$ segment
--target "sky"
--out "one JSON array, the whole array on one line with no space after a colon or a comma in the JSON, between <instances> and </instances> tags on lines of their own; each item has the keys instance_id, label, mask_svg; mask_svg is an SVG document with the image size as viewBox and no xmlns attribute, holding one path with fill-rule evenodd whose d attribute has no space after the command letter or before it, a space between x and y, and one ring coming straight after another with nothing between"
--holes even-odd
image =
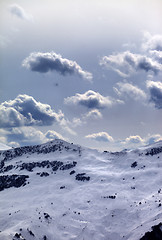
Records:
<instances>
[{"instance_id":1,"label":"sky","mask_svg":"<svg viewBox=\"0 0 162 240\"><path fill-rule=\"evenodd\" d=\"M14 0L0 0L0 7L0 142L13 147L44 143L58 138L84 146L101 150L116 151L138 147L162 140L162 15L162 0L156 0L92 0Z\"/></svg>"}]
</instances>

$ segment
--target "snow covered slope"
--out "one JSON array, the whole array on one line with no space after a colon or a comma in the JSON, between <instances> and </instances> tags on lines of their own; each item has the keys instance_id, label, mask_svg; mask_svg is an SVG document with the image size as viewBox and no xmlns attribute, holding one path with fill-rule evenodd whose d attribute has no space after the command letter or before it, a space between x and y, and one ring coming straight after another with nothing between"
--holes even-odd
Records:
<instances>
[{"instance_id":1,"label":"snow covered slope","mask_svg":"<svg viewBox=\"0 0 162 240\"><path fill-rule=\"evenodd\" d=\"M0 152L0 240L18 239L35 240L95 240L138 240L144 236L145 232L151 231L151 227L159 224L162 220L162 208L161 204L162 190L162 142L133 151L126 151L111 153L106 151L102 153L95 150L86 149L76 145L65 142L61 140L57 140L41 145L18 148Z\"/></svg>"}]
</instances>

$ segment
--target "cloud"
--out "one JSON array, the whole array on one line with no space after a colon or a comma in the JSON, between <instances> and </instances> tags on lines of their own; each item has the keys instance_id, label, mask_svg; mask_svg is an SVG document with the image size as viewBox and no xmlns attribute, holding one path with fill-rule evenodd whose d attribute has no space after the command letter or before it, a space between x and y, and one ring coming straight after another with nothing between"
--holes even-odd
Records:
<instances>
[{"instance_id":1,"label":"cloud","mask_svg":"<svg viewBox=\"0 0 162 240\"><path fill-rule=\"evenodd\" d=\"M60 139L65 140L65 138L60 134L55 131L51 130L50 130L45 133L45 137L50 140L56 139Z\"/></svg>"},{"instance_id":2,"label":"cloud","mask_svg":"<svg viewBox=\"0 0 162 240\"><path fill-rule=\"evenodd\" d=\"M55 71L65 76L66 75L71 75L75 74L82 78L89 80L92 80L92 74L89 72L85 71L74 61L63 58L62 57L60 54L56 54L55 52L51 52L43 53L39 52L36 52L32 53L23 61L22 66L27 68L28 69L32 70L30 71L35 71L41 73L46 73L50 71Z\"/></svg>"},{"instance_id":3,"label":"cloud","mask_svg":"<svg viewBox=\"0 0 162 240\"><path fill-rule=\"evenodd\" d=\"M146 140L146 144L152 144L161 140L162 140L162 135L158 134L153 134L155 135L149 136Z\"/></svg>"},{"instance_id":4,"label":"cloud","mask_svg":"<svg viewBox=\"0 0 162 240\"><path fill-rule=\"evenodd\" d=\"M32 16L26 13L24 9L20 6L17 4L13 4L9 6L9 10L11 14L21 19L26 20L32 20Z\"/></svg>"},{"instance_id":5,"label":"cloud","mask_svg":"<svg viewBox=\"0 0 162 240\"><path fill-rule=\"evenodd\" d=\"M104 132L98 132L100 133L96 133L85 136L85 138L86 138L101 142L113 142L114 141L112 137L112 135L111 137L108 133Z\"/></svg>"},{"instance_id":6,"label":"cloud","mask_svg":"<svg viewBox=\"0 0 162 240\"><path fill-rule=\"evenodd\" d=\"M0 126L1 128L10 127L29 126L36 125L42 126L43 125L47 125L47 126L51 125L55 122L59 122L62 120L63 116L62 112L57 113L52 110L50 106L51 105L41 103L36 101L32 96L30 96L23 94L25 95L18 95L14 100L6 101L1 104L0 105Z\"/></svg>"},{"instance_id":7,"label":"cloud","mask_svg":"<svg viewBox=\"0 0 162 240\"><path fill-rule=\"evenodd\" d=\"M111 137L108 133L104 132L98 132L100 133L96 133L85 136L85 138L87 138L98 141L109 142L113 142L114 141L112 137L112 135Z\"/></svg>"},{"instance_id":8,"label":"cloud","mask_svg":"<svg viewBox=\"0 0 162 240\"><path fill-rule=\"evenodd\" d=\"M60 122L60 126L67 132L72 135L77 135L77 133L69 127L71 124L71 123L68 119L62 118L62 120Z\"/></svg>"},{"instance_id":9,"label":"cloud","mask_svg":"<svg viewBox=\"0 0 162 240\"><path fill-rule=\"evenodd\" d=\"M133 145L138 146L143 146L147 144L152 144L161 140L162 140L162 135L158 134L156 134L150 135L150 134L147 136L142 138L142 137L138 135L132 136L127 137L126 139L121 141L121 143L129 147L129 146L132 147Z\"/></svg>"},{"instance_id":10,"label":"cloud","mask_svg":"<svg viewBox=\"0 0 162 240\"><path fill-rule=\"evenodd\" d=\"M138 135L134 135L136 136L130 136L127 138L126 138L124 142L126 143L124 144L143 144L144 143L144 139L143 139Z\"/></svg>"},{"instance_id":11,"label":"cloud","mask_svg":"<svg viewBox=\"0 0 162 240\"><path fill-rule=\"evenodd\" d=\"M71 127L76 128L74 127L83 126L81 125L85 124L89 123L89 121L101 119L102 117L102 116L101 112L97 109L94 109L88 112L89 113L82 114L80 118L76 117L72 119L71 124L70 122Z\"/></svg>"},{"instance_id":12,"label":"cloud","mask_svg":"<svg viewBox=\"0 0 162 240\"><path fill-rule=\"evenodd\" d=\"M126 51L124 52L115 54L107 56L105 56L100 60L100 64L101 66L105 66L112 69L117 72L117 73L123 77L127 77L134 72L139 70L143 70L146 72L152 72L155 74L162 70L162 65L160 64L155 60L154 60L151 58L144 55L131 53L130 51Z\"/></svg>"},{"instance_id":13,"label":"cloud","mask_svg":"<svg viewBox=\"0 0 162 240\"><path fill-rule=\"evenodd\" d=\"M122 95L123 96L127 95L132 98L136 100L145 100L147 97L144 91L139 88L138 87L131 84L127 82L118 82L117 84L118 88L116 88L114 87L115 92L120 96Z\"/></svg>"},{"instance_id":14,"label":"cloud","mask_svg":"<svg viewBox=\"0 0 162 240\"><path fill-rule=\"evenodd\" d=\"M102 117L102 116L101 112L97 109L94 109L90 111L83 116L84 119L101 119Z\"/></svg>"},{"instance_id":15,"label":"cloud","mask_svg":"<svg viewBox=\"0 0 162 240\"><path fill-rule=\"evenodd\" d=\"M147 81L147 88L149 89L150 93L150 101L154 103L156 108L158 109L162 109L162 84L161 82Z\"/></svg>"},{"instance_id":16,"label":"cloud","mask_svg":"<svg viewBox=\"0 0 162 240\"><path fill-rule=\"evenodd\" d=\"M162 51L162 35L152 35L148 32L144 32L144 37L142 45L142 49L146 51L154 50L158 51Z\"/></svg>"},{"instance_id":17,"label":"cloud","mask_svg":"<svg viewBox=\"0 0 162 240\"><path fill-rule=\"evenodd\" d=\"M20 127L18 128L12 128L1 132L1 133L3 137L3 142L7 144L12 147L16 147L28 145L40 144L45 143L52 140L57 139L61 139L65 140L65 138L60 134L54 131L50 130L45 133L43 133L39 130L38 130L33 127Z\"/></svg>"},{"instance_id":18,"label":"cloud","mask_svg":"<svg viewBox=\"0 0 162 240\"><path fill-rule=\"evenodd\" d=\"M90 90L89 90L83 94L76 93L75 96L72 96L64 99L65 104L68 104L81 105L90 109L101 109L112 106L114 104L118 103L122 103L122 101L113 99L107 96L107 97L102 96L100 93Z\"/></svg>"},{"instance_id":19,"label":"cloud","mask_svg":"<svg viewBox=\"0 0 162 240\"><path fill-rule=\"evenodd\" d=\"M6 48L10 42L10 40L6 37L2 35L0 35L0 48Z\"/></svg>"},{"instance_id":20,"label":"cloud","mask_svg":"<svg viewBox=\"0 0 162 240\"><path fill-rule=\"evenodd\" d=\"M161 64L162 64L162 51L153 50L149 52L151 53L151 54L156 60L157 61Z\"/></svg>"}]
</instances>

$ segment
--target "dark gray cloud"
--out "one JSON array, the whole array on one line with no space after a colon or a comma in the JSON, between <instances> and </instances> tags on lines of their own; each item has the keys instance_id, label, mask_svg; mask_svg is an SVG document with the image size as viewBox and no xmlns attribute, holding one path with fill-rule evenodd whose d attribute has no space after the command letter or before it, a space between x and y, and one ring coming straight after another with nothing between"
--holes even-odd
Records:
<instances>
[{"instance_id":1,"label":"dark gray cloud","mask_svg":"<svg viewBox=\"0 0 162 240\"><path fill-rule=\"evenodd\" d=\"M113 136L111 136L106 132L98 132L100 133L96 133L85 136L85 138L86 138L98 141L101 142L99 141L104 142L113 142L114 141L112 137Z\"/></svg>"},{"instance_id":2,"label":"dark gray cloud","mask_svg":"<svg viewBox=\"0 0 162 240\"><path fill-rule=\"evenodd\" d=\"M26 13L24 9L20 6L17 4L13 4L9 6L9 10L12 15L14 15L19 18L25 20L32 20L32 16Z\"/></svg>"},{"instance_id":3,"label":"dark gray cloud","mask_svg":"<svg viewBox=\"0 0 162 240\"><path fill-rule=\"evenodd\" d=\"M162 84L161 82L147 81L147 86L150 92L150 101L154 103L156 108L158 109L162 109Z\"/></svg>"},{"instance_id":4,"label":"dark gray cloud","mask_svg":"<svg viewBox=\"0 0 162 240\"><path fill-rule=\"evenodd\" d=\"M62 120L62 113L56 113L51 109L50 105L41 103L36 101L33 97L26 95L18 95L14 100L6 101L1 104L0 105L0 127L10 127L25 126L40 125L38 126L45 125L51 125L55 122L58 122Z\"/></svg>"},{"instance_id":5,"label":"dark gray cloud","mask_svg":"<svg viewBox=\"0 0 162 240\"><path fill-rule=\"evenodd\" d=\"M80 105L84 106L90 109L101 109L112 106L114 104L119 103L123 103L119 100L116 100L111 98L107 96L107 97L102 96L100 93L90 90L82 94L76 93L75 96L67 97L69 98L64 99L65 104L69 104Z\"/></svg>"},{"instance_id":6,"label":"dark gray cloud","mask_svg":"<svg viewBox=\"0 0 162 240\"><path fill-rule=\"evenodd\" d=\"M128 51L120 53L119 53L107 56L105 56L101 59L100 64L101 65L109 67L115 71L120 75L123 77L126 77L133 73L134 71L143 70L146 72L152 71L155 75L156 74L160 71L162 70L162 65L158 62L147 56L139 54L134 54Z\"/></svg>"},{"instance_id":7,"label":"dark gray cloud","mask_svg":"<svg viewBox=\"0 0 162 240\"><path fill-rule=\"evenodd\" d=\"M55 71L63 75L67 75L68 74L72 75L75 74L83 78L88 80L92 80L92 74L89 72L83 70L75 61L69 60L65 58L62 58L62 56L53 52L42 53L40 52L34 52L36 53L32 53L23 61L22 66L23 66L32 71L40 72L41 73L45 73L51 71Z\"/></svg>"}]
</instances>

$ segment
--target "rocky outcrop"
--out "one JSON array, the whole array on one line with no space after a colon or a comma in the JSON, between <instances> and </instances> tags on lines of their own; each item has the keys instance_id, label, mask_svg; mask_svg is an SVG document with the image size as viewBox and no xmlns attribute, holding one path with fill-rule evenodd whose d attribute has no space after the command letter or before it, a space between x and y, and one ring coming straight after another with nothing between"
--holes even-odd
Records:
<instances>
[{"instance_id":1,"label":"rocky outcrop","mask_svg":"<svg viewBox=\"0 0 162 240\"><path fill-rule=\"evenodd\" d=\"M0 191L1 191L7 188L14 187L19 188L17 187L25 186L26 184L26 179L30 177L27 175L19 175L13 174L15 175L6 175L0 176Z\"/></svg>"},{"instance_id":2,"label":"rocky outcrop","mask_svg":"<svg viewBox=\"0 0 162 240\"><path fill-rule=\"evenodd\" d=\"M162 238L162 223L159 223L159 224L152 227L152 231L150 232L145 233L145 235L141 238L139 239L142 240L161 240Z\"/></svg>"}]
</instances>

